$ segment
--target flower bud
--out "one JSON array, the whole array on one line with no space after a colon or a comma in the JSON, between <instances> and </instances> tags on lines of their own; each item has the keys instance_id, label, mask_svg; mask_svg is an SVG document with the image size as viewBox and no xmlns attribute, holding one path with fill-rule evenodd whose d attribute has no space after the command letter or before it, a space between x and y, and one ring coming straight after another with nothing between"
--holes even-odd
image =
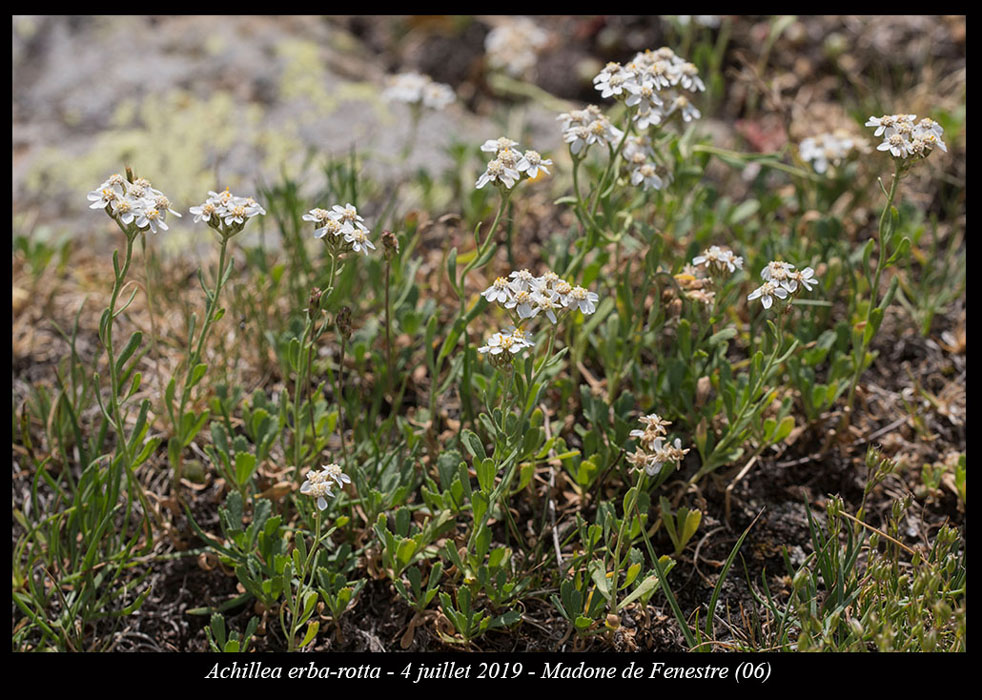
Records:
<instances>
[{"instance_id":1,"label":"flower bud","mask_svg":"<svg viewBox=\"0 0 982 700\"><path fill-rule=\"evenodd\" d=\"M338 312L335 320L338 331L342 336L346 340L350 339L352 331L351 318L352 311L350 307L346 306L342 306Z\"/></svg>"},{"instance_id":2,"label":"flower bud","mask_svg":"<svg viewBox=\"0 0 982 700\"><path fill-rule=\"evenodd\" d=\"M311 289L308 301L307 314L309 319L313 319L319 306L320 301L323 291L316 287Z\"/></svg>"},{"instance_id":3,"label":"flower bud","mask_svg":"<svg viewBox=\"0 0 982 700\"><path fill-rule=\"evenodd\" d=\"M387 230L382 233L381 238L383 246L383 252L386 259L390 261L397 254L399 249L397 237L390 231Z\"/></svg>"}]
</instances>

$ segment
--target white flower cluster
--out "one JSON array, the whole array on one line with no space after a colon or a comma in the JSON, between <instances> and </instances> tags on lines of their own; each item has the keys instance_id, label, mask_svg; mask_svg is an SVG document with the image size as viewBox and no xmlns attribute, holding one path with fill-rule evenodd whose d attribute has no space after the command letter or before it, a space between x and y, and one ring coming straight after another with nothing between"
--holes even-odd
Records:
<instances>
[{"instance_id":1,"label":"white flower cluster","mask_svg":"<svg viewBox=\"0 0 982 700\"><path fill-rule=\"evenodd\" d=\"M549 271L539 277L535 277L526 269L510 272L510 280L500 276L481 294L490 302L497 302L515 313L519 321L534 317L541 313L554 324L558 323L559 315L578 307L586 315L595 313L598 295L579 286L574 286L559 277L555 272Z\"/></svg>"},{"instance_id":2,"label":"white flower cluster","mask_svg":"<svg viewBox=\"0 0 982 700\"><path fill-rule=\"evenodd\" d=\"M558 115L557 120L562 122L563 140L567 143L573 156L585 155L585 149L596 143L606 143L612 149L623 136L623 132L614 126L606 116L602 114L600 108L594 105L590 105L582 110L574 110Z\"/></svg>"},{"instance_id":3,"label":"white flower cluster","mask_svg":"<svg viewBox=\"0 0 982 700\"><path fill-rule=\"evenodd\" d=\"M506 349L515 355L525 348L533 346L532 337L521 328L522 323L541 314L557 325L561 317L577 308L585 314L594 314L599 298L597 294L579 286L573 286L550 270L537 278L526 269L510 272L509 278L499 277L481 294L491 303L497 302L509 310L515 322L514 326L493 335L485 346L478 349L482 354L489 354L496 367L510 364L511 357L503 354Z\"/></svg>"},{"instance_id":4,"label":"white flower cluster","mask_svg":"<svg viewBox=\"0 0 982 700\"><path fill-rule=\"evenodd\" d=\"M693 258L692 263L695 266L699 266L704 265L711 274L720 276L726 273L732 274L738 269L743 269L743 258L734 254L733 251L714 245L699 255Z\"/></svg>"},{"instance_id":5,"label":"white flower cluster","mask_svg":"<svg viewBox=\"0 0 982 700\"><path fill-rule=\"evenodd\" d=\"M670 174L666 172L660 173L660 167L654 160L654 150L650 138L647 134L627 138L623 150L623 158L629 172L632 185L637 186L642 186L644 190L651 189L661 190L670 178Z\"/></svg>"},{"instance_id":6,"label":"white flower cluster","mask_svg":"<svg viewBox=\"0 0 982 700\"><path fill-rule=\"evenodd\" d=\"M117 173L112 175L95 190L87 194L91 209L103 209L123 226L128 227L134 223L138 229L149 229L156 234L158 230L168 230L165 220L168 213L181 217L179 213L171 209L169 199L158 190L154 189L146 178L138 178L131 183L124 176Z\"/></svg>"},{"instance_id":7,"label":"white flower cluster","mask_svg":"<svg viewBox=\"0 0 982 700\"><path fill-rule=\"evenodd\" d=\"M943 133L942 127L932 119L926 118L917 121L917 116L913 114L895 114L878 117L870 117L865 126L876 128L874 135L883 137L883 141L877 146L877 150L888 151L896 158L927 157L935 146L947 153L947 148L942 139Z\"/></svg>"},{"instance_id":8,"label":"white flower cluster","mask_svg":"<svg viewBox=\"0 0 982 700\"><path fill-rule=\"evenodd\" d=\"M629 435L639 440L640 445L635 452L626 456L627 461L636 468L643 469L650 476L655 476L660 472L664 464L669 463L678 464L690 450L681 448L681 440L677 438L671 444L666 440L667 428L671 423L662 419L656 414L640 416L639 422L644 426L644 430L632 430Z\"/></svg>"},{"instance_id":9,"label":"white flower cluster","mask_svg":"<svg viewBox=\"0 0 982 700\"><path fill-rule=\"evenodd\" d=\"M341 252L351 250L368 254L370 250L374 250L375 246L368 237L369 230L364 224L363 219L352 204L348 203L344 206L335 205L329 210L314 208L302 217L303 220L313 222L315 226L314 237L320 239L326 238L326 243Z\"/></svg>"},{"instance_id":10,"label":"white flower cluster","mask_svg":"<svg viewBox=\"0 0 982 700\"><path fill-rule=\"evenodd\" d=\"M695 65L678 56L667 46L654 51L649 50L639 53L625 65L615 62L608 63L592 82L603 98L613 97L624 100L626 105L635 109L633 118L642 129L659 124L677 112L685 123L699 118L702 114L692 104L686 94L705 91L705 86Z\"/></svg>"},{"instance_id":11,"label":"white flower cluster","mask_svg":"<svg viewBox=\"0 0 982 700\"><path fill-rule=\"evenodd\" d=\"M765 282L748 296L748 300L760 299L764 308L768 309L772 306L774 296L783 301L787 300L793 295L800 292L802 288L810 291L818 282L811 267L807 267L801 270L796 270L794 265L786 262L772 261L761 272L761 277Z\"/></svg>"},{"instance_id":12,"label":"white flower cluster","mask_svg":"<svg viewBox=\"0 0 982 700\"><path fill-rule=\"evenodd\" d=\"M306 474L306 479L300 489L300 493L317 498L318 509L322 511L327 508L328 503L326 498L334 495L331 488L335 483L339 489L346 483L350 483L350 477L344 474L340 465L332 463L321 467L321 471L309 470Z\"/></svg>"},{"instance_id":13,"label":"white flower cluster","mask_svg":"<svg viewBox=\"0 0 982 700\"><path fill-rule=\"evenodd\" d=\"M549 35L529 19L521 16L504 22L491 30L485 38L485 47L488 64L492 69L502 70L514 77L519 78L527 76L535 64L538 52L546 45Z\"/></svg>"},{"instance_id":14,"label":"white flower cluster","mask_svg":"<svg viewBox=\"0 0 982 700\"><path fill-rule=\"evenodd\" d=\"M489 355L492 362L496 367L510 366L512 356L520 353L523 349L533 347L534 343L531 334L516 327L508 327L502 332L496 332L488 339L487 344L477 349L480 353Z\"/></svg>"},{"instance_id":15,"label":"white flower cluster","mask_svg":"<svg viewBox=\"0 0 982 700\"><path fill-rule=\"evenodd\" d=\"M453 89L448 85L433 81L430 77L414 72L410 72L388 77L387 86L382 94L383 100L403 102L416 107L422 106L435 110L441 110L448 105L454 102L456 98Z\"/></svg>"},{"instance_id":16,"label":"white flower cluster","mask_svg":"<svg viewBox=\"0 0 982 700\"><path fill-rule=\"evenodd\" d=\"M552 160L543 158L539 153L533 150L522 151L518 149L519 143L506 137L501 137L497 139L488 139L481 147L481 151L494 154L492 160L487 164L486 169L477 180L475 184L476 189L480 189L489 183L501 184L510 190L523 176L529 179L537 178L540 171L548 175L550 172L546 166L554 165Z\"/></svg>"},{"instance_id":17,"label":"white flower cluster","mask_svg":"<svg viewBox=\"0 0 982 700\"><path fill-rule=\"evenodd\" d=\"M816 172L824 174L830 165L837 166L855 150L856 144L852 137L844 132L838 131L834 133L826 133L803 139L799 145L799 154L804 161L811 163Z\"/></svg>"},{"instance_id":18,"label":"white flower cluster","mask_svg":"<svg viewBox=\"0 0 982 700\"><path fill-rule=\"evenodd\" d=\"M203 221L227 238L241 231L248 219L266 214L266 210L251 197L242 197L234 195L227 188L222 192L209 191L209 198L200 205L192 207L188 210L194 217L193 222Z\"/></svg>"}]
</instances>

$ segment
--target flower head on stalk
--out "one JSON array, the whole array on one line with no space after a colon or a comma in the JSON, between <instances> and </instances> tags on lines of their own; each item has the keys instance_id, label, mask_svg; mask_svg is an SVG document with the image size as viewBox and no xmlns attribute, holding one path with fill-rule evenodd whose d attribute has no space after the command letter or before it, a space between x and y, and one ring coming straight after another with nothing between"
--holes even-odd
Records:
<instances>
[{"instance_id":1,"label":"flower head on stalk","mask_svg":"<svg viewBox=\"0 0 982 700\"><path fill-rule=\"evenodd\" d=\"M787 302L789 307L792 298L804 290L811 291L818 281L812 268L808 267L796 271L794 264L781 261L771 261L761 270L761 277L765 282L749 295L748 300L760 299L764 308L768 309L772 306L774 297Z\"/></svg>"},{"instance_id":2,"label":"flower head on stalk","mask_svg":"<svg viewBox=\"0 0 982 700\"><path fill-rule=\"evenodd\" d=\"M894 157L904 161L903 165L909 167L914 161L925 158L936 148L947 153L947 147L942 139L943 133L942 127L932 119L924 118L918 121L916 114L895 114L878 117L871 116L864 126L875 127L874 136L882 137L882 142L877 146L877 150L887 151Z\"/></svg>"},{"instance_id":3,"label":"flower head on stalk","mask_svg":"<svg viewBox=\"0 0 982 700\"><path fill-rule=\"evenodd\" d=\"M734 254L732 250L722 248L718 246L714 245L699 255L693 258L692 265L697 266L704 265L710 273L716 276L721 276L727 273L731 274L735 273L737 269L742 269L743 263L743 258Z\"/></svg>"},{"instance_id":4,"label":"flower head on stalk","mask_svg":"<svg viewBox=\"0 0 982 700\"><path fill-rule=\"evenodd\" d=\"M227 187L222 193L210 191L209 196L202 204L190 208L189 212L194 218L194 222L204 221L224 239L228 239L242 231L249 220L257 216L265 215L266 211L254 198L237 196L232 193Z\"/></svg>"},{"instance_id":5,"label":"flower head on stalk","mask_svg":"<svg viewBox=\"0 0 982 700\"><path fill-rule=\"evenodd\" d=\"M310 470L306 473L306 479L300 489L301 493L317 499L316 503L319 510L324 511L328 505L327 498L335 496L331 489L334 484L341 489L345 483L350 483L350 477L344 474L340 466L332 463L321 467L320 471Z\"/></svg>"},{"instance_id":6,"label":"flower head on stalk","mask_svg":"<svg viewBox=\"0 0 982 700\"><path fill-rule=\"evenodd\" d=\"M534 346L531 335L520 328L511 327L491 335L486 344L478 348L478 352L487 356L492 364L499 369L504 369L512 366L512 359L525 349Z\"/></svg>"},{"instance_id":7,"label":"flower head on stalk","mask_svg":"<svg viewBox=\"0 0 982 700\"><path fill-rule=\"evenodd\" d=\"M636 54L633 59L624 65L614 62L608 63L593 79L594 86L600 93L602 98L622 99L630 111L631 117L639 128L644 130L660 124L677 112L685 123L701 117L699 110L689 101L689 95L705 91L706 87L696 66L665 46L655 51L649 50ZM572 148L582 149L576 133L568 124L564 136Z\"/></svg>"},{"instance_id":8,"label":"flower head on stalk","mask_svg":"<svg viewBox=\"0 0 982 700\"><path fill-rule=\"evenodd\" d=\"M143 178L136 179L131 182L125 177L117 173L111 175L95 190L88 193L87 198L91 209L103 209L128 235L135 235L137 231L149 230L154 233L168 230L166 219L168 214L180 217L179 213L173 210L169 199L158 190L154 189L149 181Z\"/></svg>"},{"instance_id":9,"label":"flower head on stalk","mask_svg":"<svg viewBox=\"0 0 982 700\"><path fill-rule=\"evenodd\" d=\"M492 69L501 70L516 78L527 77L535 65L538 53L547 43L548 35L528 18L520 17L503 21L489 32L485 39L485 50L488 64Z\"/></svg>"},{"instance_id":10,"label":"flower head on stalk","mask_svg":"<svg viewBox=\"0 0 982 700\"><path fill-rule=\"evenodd\" d=\"M803 139L798 148L802 160L810 163L817 173L824 174L828 169L829 165L838 166L856 150L856 144L852 137L841 131L833 133L825 133Z\"/></svg>"},{"instance_id":11,"label":"flower head on stalk","mask_svg":"<svg viewBox=\"0 0 982 700\"><path fill-rule=\"evenodd\" d=\"M388 77L387 86L382 93L383 99L393 102L403 102L415 108L424 107L435 110L440 110L455 101L455 94L452 88L448 85L436 82L427 76L414 72L410 72Z\"/></svg>"},{"instance_id":12,"label":"flower head on stalk","mask_svg":"<svg viewBox=\"0 0 982 700\"><path fill-rule=\"evenodd\" d=\"M521 179L537 179L540 174L549 174L548 166L553 166L553 161L532 150L521 151L519 143L507 137L503 136L496 139L488 139L481 145L480 151L494 155L475 184L475 189L481 189L490 182L509 190Z\"/></svg>"},{"instance_id":13,"label":"flower head on stalk","mask_svg":"<svg viewBox=\"0 0 982 700\"><path fill-rule=\"evenodd\" d=\"M355 206L350 203L343 205L334 205L331 209L317 208L312 209L301 218L314 224L314 237L323 240L330 250L336 255L347 251L362 252L368 255L370 250L375 250L376 246L368 237L369 229L364 223L363 217L359 215Z\"/></svg>"},{"instance_id":14,"label":"flower head on stalk","mask_svg":"<svg viewBox=\"0 0 982 700\"><path fill-rule=\"evenodd\" d=\"M627 453L627 461L638 469L644 470L648 476L655 476L661 472L663 465L673 463L677 465L690 450L682 448L681 440L677 437L672 443L667 440L667 426L671 424L655 414L644 415L639 419L645 429L631 431L629 436L638 439L639 445L633 453Z\"/></svg>"}]
</instances>

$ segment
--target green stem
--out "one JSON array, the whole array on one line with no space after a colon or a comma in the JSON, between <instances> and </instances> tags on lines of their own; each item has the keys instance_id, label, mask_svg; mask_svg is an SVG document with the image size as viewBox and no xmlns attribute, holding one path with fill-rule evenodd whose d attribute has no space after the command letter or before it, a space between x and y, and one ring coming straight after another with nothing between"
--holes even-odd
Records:
<instances>
[{"instance_id":1,"label":"green stem","mask_svg":"<svg viewBox=\"0 0 982 700\"><path fill-rule=\"evenodd\" d=\"M218 273L214 292L207 301L206 308L206 315L195 347L189 355L187 364L185 368L185 379L175 423L175 430L182 445L185 439L183 432L183 419L192 388L190 384L190 380L195 367L199 364L202 352L219 303L219 298L226 275L226 269L227 247L230 236L222 235ZM182 461L180 457L175 467L174 480L175 492L182 475ZM195 343L192 338L191 344Z\"/></svg>"},{"instance_id":2,"label":"green stem","mask_svg":"<svg viewBox=\"0 0 982 700\"><path fill-rule=\"evenodd\" d=\"M872 312L877 306L880 279L887 258L886 243L883 239L884 229L896 195L903 163L900 159L895 159L895 169L886 204L879 220L877 235L878 248L877 253L877 263L870 290L870 299L867 307L863 329L863 339L860 350L854 357L854 369L840 428L840 432L846 429L851 419L856 387L864 368L865 358L872 336L866 341L865 329L872 321Z\"/></svg>"},{"instance_id":3,"label":"green stem","mask_svg":"<svg viewBox=\"0 0 982 700\"><path fill-rule=\"evenodd\" d=\"M116 312L116 304L130 266L135 236L126 234L127 241L124 262L115 278L109 306L109 317L105 333L105 344L109 365L111 390L110 401L113 423L118 436L119 446L125 458L128 470L132 461L124 430L118 397L120 391L112 333Z\"/></svg>"}]
</instances>

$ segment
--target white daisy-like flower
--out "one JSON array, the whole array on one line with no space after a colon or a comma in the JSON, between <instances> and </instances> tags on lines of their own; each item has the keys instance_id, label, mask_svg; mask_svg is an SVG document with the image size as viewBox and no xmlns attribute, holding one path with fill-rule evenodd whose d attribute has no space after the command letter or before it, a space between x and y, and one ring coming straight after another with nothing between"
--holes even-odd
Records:
<instances>
[{"instance_id":1,"label":"white daisy-like flower","mask_svg":"<svg viewBox=\"0 0 982 700\"><path fill-rule=\"evenodd\" d=\"M490 182L501 182L509 189L514 186L515 182L520 179L520 173L512 168L507 166L500 160L496 158L489 162L485 171L478 179L475 184L475 189L480 189Z\"/></svg>"},{"instance_id":2,"label":"white daisy-like flower","mask_svg":"<svg viewBox=\"0 0 982 700\"><path fill-rule=\"evenodd\" d=\"M210 222L212 217L217 215L217 208L216 204L209 200L197 206L190 207L189 211L194 217L193 222L197 223L201 221Z\"/></svg>"},{"instance_id":3,"label":"white daisy-like flower","mask_svg":"<svg viewBox=\"0 0 982 700\"><path fill-rule=\"evenodd\" d=\"M818 281L815 277L813 268L807 266L806 268L792 272L790 276L791 280L799 284L807 290L812 291L813 286L817 285Z\"/></svg>"},{"instance_id":4,"label":"white daisy-like flower","mask_svg":"<svg viewBox=\"0 0 982 700\"><path fill-rule=\"evenodd\" d=\"M333 463L322 466L322 473L325 479L333 479L339 488L343 488L344 484L351 483L350 477L344 473L341 466L335 463Z\"/></svg>"},{"instance_id":5,"label":"white daisy-like flower","mask_svg":"<svg viewBox=\"0 0 982 700\"><path fill-rule=\"evenodd\" d=\"M625 92L628 88L628 84L632 81L633 77L632 73L623 69L619 64L613 63L609 63L593 80L595 89L601 92L601 97L604 98L625 96Z\"/></svg>"},{"instance_id":6,"label":"white daisy-like flower","mask_svg":"<svg viewBox=\"0 0 982 700\"><path fill-rule=\"evenodd\" d=\"M526 269L520 269L522 270L512 271L509 276L511 280L508 285L515 291L528 291L533 287L536 278L532 275L530 271Z\"/></svg>"},{"instance_id":7,"label":"white daisy-like flower","mask_svg":"<svg viewBox=\"0 0 982 700\"><path fill-rule=\"evenodd\" d=\"M571 302L570 296L574 287L568 282L566 280L560 279L555 284L553 288L549 290L549 294L564 307L568 307Z\"/></svg>"},{"instance_id":8,"label":"white daisy-like flower","mask_svg":"<svg viewBox=\"0 0 982 700\"><path fill-rule=\"evenodd\" d=\"M504 21L492 29L485 38L485 49L489 66L493 69L503 70L514 77L525 77L535 65L538 52L547 44L548 34L528 18L520 17Z\"/></svg>"},{"instance_id":9,"label":"white daisy-like flower","mask_svg":"<svg viewBox=\"0 0 982 700\"><path fill-rule=\"evenodd\" d=\"M522 156L520 152L513 148L507 147L498 151L495 159L499 161L507 168L517 171L517 166Z\"/></svg>"},{"instance_id":10,"label":"white daisy-like flower","mask_svg":"<svg viewBox=\"0 0 982 700\"><path fill-rule=\"evenodd\" d=\"M236 203L245 207L246 209L247 216L251 218L257 215L266 215L266 210L252 197L236 197L235 199Z\"/></svg>"},{"instance_id":11,"label":"white daisy-like flower","mask_svg":"<svg viewBox=\"0 0 982 700\"><path fill-rule=\"evenodd\" d=\"M524 335L516 335L514 331L507 331L505 332L496 332L489 338L487 344L477 349L483 354L498 355L508 352L512 355L516 355L527 347L531 347L531 341L527 341Z\"/></svg>"},{"instance_id":12,"label":"white daisy-like flower","mask_svg":"<svg viewBox=\"0 0 982 700\"><path fill-rule=\"evenodd\" d=\"M546 166L554 165L552 159L543 159L539 153L533 150L526 150L516 165L517 172L525 172L529 178L536 178L540 170L548 175L550 172Z\"/></svg>"},{"instance_id":13,"label":"white daisy-like flower","mask_svg":"<svg viewBox=\"0 0 982 700\"><path fill-rule=\"evenodd\" d=\"M699 76L697 67L690 62L685 62L679 67L677 84L684 88L693 92L702 92L706 90L706 86Z\"/></svg>"},{"instance_id":14,"label":"white daisy-like flower","mask_svg":"<svg viewBox=\"0 0 982 700\"><path fill-rule=\"evenodd\" d=\"M512 296L504 303L505 309L514 309L518 315L520 319L525 319L533 316L533 300L532 293L523 289L515 291Z\"/></svg>"},{"instance_id":15,"label":"white daisy-like flower","mask_svg":"<svg viewBox=\"0 0 982 700\"><path fill-rule=\"evenodd\" d=\"M568 143L571 152L574 156L578 155L588 147L592 141L590 141L590 131L586 126L578 125L574 125L563 131L563 136L564 142Z\"/></svg>"},{"instance_id":16,"label":"white daisy-like flower","mask_svg":"<svg viewBox=\"0 0 982 700\"><path fill-rule=\"evenodd\" d=\"M143 208L138 211L135 221L138 228L149 228L153 233L157 233L158 229L165 231L169 228L164 220L164 213L152 205Z\"/></svg>"},{"instance_id":17,"label":"white daisy-like flower","mask_svg":"<svg viewBox=\"0 0 982 700\"><path fill-rule=\"evenodd\" d=\"M481 152L493 153L497 156L499 152L505 149L512 149L518 147L519 143L503 136L496 139L489 139L484 142L480 148Z\"/></svg>"},{"instance_id":18,"label":"white daisy-like flower","mask_svg":"<svg viewBox=\"0 0 982 700\"><path fill-rule=\"evenodd\" d=\"M215 202L217 206L226 207L230 206L231 203L235 196L230 191L228 187L223 192L219 193L213 191L209 191L209 198Z\"/></svg>"},{"instance_id":19,"label":"white daisy-like flower","mask_svg":"<svg viewBox=\"0 0 982 700\"><path fill-rule=\"evenodd\" d=\"M300 489L301 493L315 498L318 509L322 511L326 509L328 505L327 498L333 497L332 481L340 487L342 480L351 480L340 472L338 465L325 465L320 471L310 470L305 475L306 479Z\"/></svg>"},{"instance_id":20,"label":"white daisy-like flower","mask_svg":"<svg viewBox=\"0 0 982 700\"><path fill-rule=\"evenodd\" d=\"M696 266L704 265L709 269L715 272L721 273L725 271L732 273L738 269L742 269L743 261L742 256L737 256L730 250L719 247L714 245L699 255L693 258L692 264Z\"/></svg>"},{"instance_id":21,"label":"white daisy-like flower","mask_svg":"<svg viewBox=\"0 0 982 700\"><path fill-rule=\"evenodd\" d=\"M646 134L634 136L629 136L625 141L622 152L624 158L628 161L632 162L635 157L639 155L646 160L653 158L655 154L650 137Z\"/></svg>"},{"instance_id":22,"label":"white daisy-like flower","mask_svg":"<svg viewBox=\"0 0 982 700\"><path fill-rule=\"evenodd\" d=\"M899 132L895 132L885 136L885 140L877 146L877 150L884 151L889 151L894 157L905 158L910 154L909 149L909 142Z\"/></svg>"},{"instance_id":23,"label":"white daisy-like flower","mask_svg":"<svg viewBox=\"0 0 982 700\"><path fill-rule=\"evenodd\" d=\"M685 95L677 95L671 102L667 111L666 116L670 116L677 111L679 111L684 122L689 122L695 119L699 119L701 115L700 111L693 105Z\"/></svg>"},{"instance_id":24,"label":"white daisy-like flower","mask_svg":"<svg viewBox=\"0 0 982 700\"><path fill-rule=\"evenodd\" d=\"M318 227L323 226L330 217L330 213L328 210L320 208L314 208L302 216L302 220L312 222Z\"/></svg>"},{"instance_id":25,"label":"white daisy-like flower","mask_svg":"<svg viewBox=\"0 0 982 700\"><path fill-rule=\"evenodd\" d=\"M423 90L431 81L430 77L414 72L409 72L389 77L387 81L387 86L382 95L383 99L390 101L397 101L409 104L419 104L423 98Z\"/></svg>"},{"instance_id":26,"label":"white daisy-like flower","mask_svg":"<svg viewBox=\"0 0 982 700\"><path fill-rule=\"evenodd\" d=\"M121 198L121 193L114 188L105 184L101 188L88 193L87 198L92 203L89 208L94 209L104 209L112 204Z\"/></svg>"},{"instance_id":27,"label":"white daisy-like flower","mask_svg":"<svg viewBox=\"0 0 982 700\"><path fill-rule=\"evenodd\" d=\"M170 201L167 197L162 194L159 194L153 197L153 204L165 217L168 213L182 219L182 215L178 212L172 209Z\"/></svg>"},{"instance_id":28,"label":"white daisy-like flower","mask_svg":"<svg viewBox=\"0 0 982 700\"><path fill-rule=\"evenodd\" d=\"M587 145L603 142L613 146L622 138L623 132L612 124L606 117L601 117L596 119L587 126L588 133L587 140Z\"/></svg>"},{"instance_id":29,"label":"white daisy-like flower","mask_svg":"<svg viewBox=\"0 0 982 700\"><path fill-rule=\"evenodd\" d=\"M747 300L753 300L759 298L764 308L768 309L773 305L773 296L783 300L788 299L789 293L782 285L768 281L748 295Z\"/></svg>"},{"instance_id":30,"label":"white daisy-like flower","mask_svg":"<svg viewBox=\"0 0 982 700\"><path fill-rule=\"evenodd\" d=\"M557 285L560 280L558 274L551 270L548 270L541 276L535 279L535 289L543 293L552 290Z\"/></svg>"},{"instance_id":31,"label":"white daisy-like flower","mask_svg":"<svg viewBox=\"0 0 982 700\"><path fill-rule=\"evenodd\" d=\"M648 80L639 81L629 81L626 86L629 93L625 100L625 104L632 107L637 106L639 110L643 112L655 108L660 108L664 103L657 93L652 82Z\"/></svg>"},{"instance_id":32,"label":"white daisy-like flower","mask_svg":"<svg viewBox=\"0 0 982 700\"><path fill-rule=\"evenodd\" d=\"M781 282L787 280L795 267L793 264L781 261L770 261L761 271L760 275L763 280L768 281Z\"/></svg>"},{"instance_id":33,"label":"white daisy-like flower","mask_svg":"<svg viewBox=\"0 0 982 700\"><path fill-rule=\"evenodd\" d=\"M946 144L942 141L943 130L940 124L928 118L924 118L919 121L912 130L912 135L914 139L922 141L929 146L936 146L944 152L948 150Z\"/></svg>"},{"instance_id":34,"label":"white daisy-like flower","mask_svg":"<svg viewBox=\"0 0 982 700\"><path fill-rule=\"evenodd\" d=\"M499 276L495 280L490 287L485 290L482 294L490 304L496 301L504 303L511 299L512 291L507 279Z\"/></svg>"},{"instance_id":35,"label":"white daisy-like flower","mask_svg":"<svg viewBox=\"0 0 982 700\"><path fill-rule=\"evenodd\" d=\"M670 61L663 59L657 59L647 63L647 68L645 74L646 79L651 81L651 83L656 90L661 90L670 87L674 72Z\"/></svg>"},{"instance_id":36,"label":"white daisy-like flower","mask_svg":"<svg viewBox=\"0 0 982 700\"><path fill-rule=\"evenodd\" d=\"M452 88L446 84L431 81L423 87L422 94L422 104L426 107L435 110L441 110L455 101L456 97Z\"/></svg>"},{"instance_id":37,"label":"white daisy-like flower","mask_svg":"<svg viewBox=\"0 0 982 700\"><path fill-rule=\"evenodd\" d=\"M647 130L652 126L656 126L662 123L665 116L661 108L653 107L645 111L640 111L634 115L634 120L638 127L643 130Z\"/></svg>"},{"instance_id":38,"label":"white daisy-like flower","mask_svg":"<svg viewBox=\"0 0 982 700\"><path fill-rule=\"evenodd\" d=\"M236 224L241 225L245 223L246 219L250 217L246 205L233 203L228 206L222 219L227 227Z\"/></svg>"},{"instance_id":39,"label":"white daisy-like flower","mask_svg":"<svg viewBox=\"0 0 982 700\"><path fill-rule=\"evenodd\" d=\"M350 244L355 252L364 252L367 256L370 250L375 250L375 246L368 238L367 234L364 230L359 228L344 233L344 240Z\"/></svg>"},{"instance_id":40,"label":"white daisy-like flower","mask_svg":"<svg viewBox=\"0 0 982 700\"><path fill-rule=\"evenodd\" d=\"M816 172L824 175L830 164L837 166L848 156L855 146L854 141L846 135L827 133L803 139L799 145L799 153L803 161L811 163Z\"/></svg>"},{"instance_id":41,"label":"white daisy-like flower","mask_svg":"<svg viewBox=\"0 0 982 700\"><path fill-rule=\"evenodd\" d=\"M591 292L580 286L574 286L568 296L569 301L568 305L578 307L582 313L587 315L595 313L596 309L596 304L599 300L599 296L595 293Z\"/></svg>"},{"instance_id":42,"label":"white daisy-like flower","mask_svg":"<svg viewBox=\"0 0 982 700\"><path fill-rule=\"evenodd\" d=\"M329 234L333 237L341 237L345 234L355 229L349 224L343 224L339 221L333 218L329 218L324 221L324 225L314 230L314 237L318 239L323 238Z\"/></svg>"},{"instance_id":43,"label":"white daisy-like flower","mask_svg":"<svg viewBox=\"0 0 982 700\"><path fill-rule=\"evenodd\" d=\"M602 115L602 112L598 106L594 105L589 105L581 110L572 110L567 113L562 113L555 118L562 123L563 132L575 126L586 126L595 119Z\"/></svg>"},{"instance_id":44,"label":"white daisy-like flower","mask_svg":"<svg viewBox=\"0 0 982 700\"><path fill-rule=\"evenodd\" d=\"M367 231L367 227L363 223L363 219L352 204L346 203L343 207L340 205L334 205L328 216L337 221L343 225L348 224L352 227Z\"/></svg>"},{"instance_id":45,"label":"white daisy-like flower","mask_svg":"<svg viewBox=\"0 0 982 700\"><path fill-rule=\"evenodd\" d=\"M561 309L557 302L557 298L551 294L540 291L532 292L532 317L541 312L554 324L558 324L558 318L556 312Z\"/></svg>"},{"instance_id":46,"label":"white daisy-like flower","mask_svg":"<svg viewBox=\"0 0 982 700\"><path fill-rule=\"evenodd\" d=\"M133 202L127 198L120 198L112 202L111 206L113 216L117 217L123 224L128 225L134 221L138 210L133 206Z\"/></svg>"},{"instance_id":47,"label":"white daisy-like flower","mask_svg":"<svg viewBox=\"0 0 982 700\"><path fill-rule=\"evenodd\" d=\"M664 186L664 182L657 174L657 170L654 164L646 162L638 166L631 174L631 182L633 186L643 185L644 190L653 189L659 190Z\"/></svg>"},{"instance_id":48,"label":"white daisy-like flower","mask_svg":"<svg viewBox=\"0 0 982 700\"><path fill-rule=\"evenodd\" d=\"M651 449L652 457L650 463L645 466L646 473L650 476L653 476L660 472L663 464L668 463L677 463L681 461L689 450L681 448L681 440L677 437L672 444L666 445L659 439L657 445L653 445Z\"/></svg>"}]
</instances>

